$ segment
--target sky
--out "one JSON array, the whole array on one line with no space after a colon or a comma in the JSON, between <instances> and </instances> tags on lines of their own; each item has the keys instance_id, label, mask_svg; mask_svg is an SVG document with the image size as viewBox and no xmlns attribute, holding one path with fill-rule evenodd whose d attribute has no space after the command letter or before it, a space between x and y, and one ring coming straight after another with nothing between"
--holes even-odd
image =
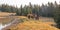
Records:
<instances>
[{"instance_id":1,"label":"sky","mask_svg":"<svg viewBox=\"0 0 60 30\"><path fill-rule=\"evenodd\" d=\"M25 3L27 5L29 5L29 2L31 2L31 4L36 4L41 5L43 2L43 4L47 4L49 2L53 2L54 3L56 1L59 5L59 2L60 0L4 0L0 0L0 4L6 4L14 6L16 6L20 7L21 3L24 7Z\"/></svg>"}]
</instances>

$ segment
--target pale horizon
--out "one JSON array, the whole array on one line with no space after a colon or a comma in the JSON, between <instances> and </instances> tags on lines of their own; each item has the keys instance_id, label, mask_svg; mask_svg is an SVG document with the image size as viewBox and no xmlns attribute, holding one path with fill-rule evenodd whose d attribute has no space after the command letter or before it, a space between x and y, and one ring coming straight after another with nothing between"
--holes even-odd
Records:
<instances>
[{"instance_id":1,"label":"pale horizon","mask_svg":"<svg viewBox=\"0 0 60 30\"><path fill-rule=\"evenodd\" d=\"M6 4L14 6L20 7L20 5L24 5L22 6L27 5L29 5L29 2L31 2L31 4L36 4L41 5L43 3L44 4L48 4L46 3L50 2L54 3L56 1L59 5L59 2L60 0L0 0L0 6L2 4Z\"/></svg>"}]
</instances>

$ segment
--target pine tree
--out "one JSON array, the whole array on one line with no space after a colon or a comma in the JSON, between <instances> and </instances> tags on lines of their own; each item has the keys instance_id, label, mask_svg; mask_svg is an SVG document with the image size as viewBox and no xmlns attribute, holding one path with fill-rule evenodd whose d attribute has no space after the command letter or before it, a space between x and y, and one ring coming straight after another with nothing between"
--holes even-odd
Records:
<instances>
[{"instance_id":1,"label":"pine tree","mask_svg":"<svg viewBox=\"0 0 60 30\"><path fill-rule=\"evenodd\" d=\"M57 27L60 28L60 4L58 8L57 6L56 9L54 13L54 20L57 24Z\"/></svg>"}]
</instances>

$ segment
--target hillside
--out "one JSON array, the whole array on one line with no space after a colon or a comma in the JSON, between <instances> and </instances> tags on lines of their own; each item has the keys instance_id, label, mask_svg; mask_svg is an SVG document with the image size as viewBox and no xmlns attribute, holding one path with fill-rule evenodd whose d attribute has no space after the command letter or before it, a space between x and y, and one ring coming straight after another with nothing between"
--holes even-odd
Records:
<instances>
[{"instance_id":1,"label":"hillside","mask_svg":"<svg viewBox=\"0 0 60 30\"><path fill-rule=\"evenodd\" d=\"M15 20L13 19L16 19L16 21L12 24L9 26L6 27L8 28L3 28L3 30L7 29L6 30L8 29L13 30L60 30L55 27L50 25L52 24L56 24L55 23L53 18L44 17L40 17L39 20L29 19L27 17L23 16L8 16L12 14L10 13L0 12L0 23L7 24L5 23L10 23ZM21 20L23 21L25 22L21 22ZM5 14L6 14L6 15L5 16ZM18 23L17 24L17 22L18 22ZM17 26L14 26L15 25Z\"/></svg>"},{"instance_id":2,"label":"hillside","mask_svg":"<svg viewBox=\"0 0 60 30\"><path fill-rule=\"evenodd\" d=\"M51 22L50 25L47 21L47 23L38 21L25 21L22 23L17 24L17 26L10 26L10 28L8 27L9 28L4 28L4 30L9 30L7 29L14 30L60 30L55 27L51 26Z\"/></svg>"}]
</instances>

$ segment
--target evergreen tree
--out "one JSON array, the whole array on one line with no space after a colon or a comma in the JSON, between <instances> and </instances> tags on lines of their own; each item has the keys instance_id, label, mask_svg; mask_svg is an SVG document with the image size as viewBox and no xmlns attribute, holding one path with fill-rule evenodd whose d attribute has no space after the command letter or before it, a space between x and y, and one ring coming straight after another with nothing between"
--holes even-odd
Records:
<instances>
[{"instance_id":1,"label":"evergreen tree","mask_svg":"<svg viewBox=\"0 0 60 30\"><path fill-rule=\"evenodd\" d=\"M57 27L60 28L60 4L58 8L57 6L54 12L54 20L57 24Z\"/></svg>"}]
</instances>

